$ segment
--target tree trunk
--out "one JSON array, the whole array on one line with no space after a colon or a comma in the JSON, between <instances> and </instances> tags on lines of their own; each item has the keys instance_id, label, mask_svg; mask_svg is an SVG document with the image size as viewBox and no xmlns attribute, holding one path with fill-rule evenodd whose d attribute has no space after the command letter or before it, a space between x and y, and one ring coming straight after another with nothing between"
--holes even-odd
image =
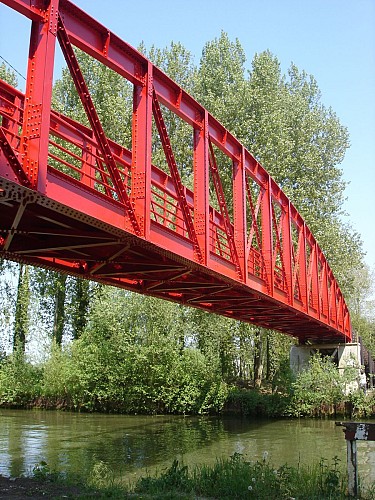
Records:
<instances>
[{"instance_id":1,"label":"tree trunk","mask_svg":"<svg viewBox=\"0 0 375 500\"><path fill-rule=\"evenodd\" d=\"M65 319L65 308L66 288L66 284L67 276L61 274L56 277L56 283L55 306L54 315L53 336L57 345L61 346L63 334Z\"/></svg>"},{"instance_id":2,"label":"tree trunk","mask_svg":"<svg viewBox=\"0 0 375 500\"><path fill-rule=\"evenodd\" d=\"M81 279L76 279L74 282L73 305L74 309L72 321L73 325L73 335L74 339L78 339L82 334L87 323L88 317L88 312L90 301L90 281Z\"/></svg>"},{"instance_id":3,"label":"tree trunk","mask_svg":"<svg viewBox=\"0 0 375 500\"><path fill-rule=\"evenodd\" d=\"M271 351L270 338L270 334L271 333L267 332L266 337L266 380L269 382L271 378Z\"/></svg>"},{"instance_id":4,"label":"tree trunk","mask_svg":"<svg viewBox=\"0 0 375 500\"><path fill-rule=\"evenodd\" d=\"M257 330L255 335L254 344L254 387L259 388L261 387L263 371L263 340L262 335L260 330Z\"/></svg>"},{"instance_id":5,"label":"tree trunk","mask_svg":"<svg viewBox=\"0 0 375 500\"><path fill-rule=\"evenodd\" d=\"M26 336L28 331L29 321L28 313L30 301L29 273L29 269L26 265L20 264L19 271L15 316L13 343L13 349L22 351L24 354L26 343Z\"/></svg>"}]
</instances>

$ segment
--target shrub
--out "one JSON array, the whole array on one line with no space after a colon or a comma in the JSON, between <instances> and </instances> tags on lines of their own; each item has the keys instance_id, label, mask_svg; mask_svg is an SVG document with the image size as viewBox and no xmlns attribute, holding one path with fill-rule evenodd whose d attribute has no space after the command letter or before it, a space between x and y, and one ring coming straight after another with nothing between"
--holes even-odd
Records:
<instances>
[{"instance_id":1,"label":"shrub","mask_svg":"<svg viewBox=\"0 0 375 500\"><path fill-rule=\"evenodd\" d=\"M375 402L375 393L370 393L366 394L361 389L356 391L352 391L348 396L348 400L352 407L351 416L356 418L363 417L370 417L374 414Z\"/></svg>"},{"instance_id":2,"label":"shrub","mask_svg":"<svg viewBox=\"0 0 375 500\"><path fill-rule=\"evenodd\" d=\"M0 405L20 406L29 404L40 394L42 374L42 370L26 361L24 353L20 351L16 351L4 359L0 366Z\"/></svg>"},{"instance_id":3,"label":"shrub","mask_svg":"<svg viewBox=\"0 0 375 500\"><path fill-rule=\"evenodd\" d=\"M352 372L341 375L336 366L330 358L324 357L318 353L310 359L308 368L297 375L295 382L292 383L292 400L289 409L290 414L294 416L318 416L322 414L334 413L335 409L339 404L343 404L346 399L346 386L352 376Z\"/></svg>"},{"instance_id":4,"label":"shrub","mask_svg":"<svg viewBox=\"0 0 375 500\"><path fill-rule=\"evenodd\" d=\"M289 498L310 499L315 498L346 499L346 474L342 471L336 458L331 466L323 461L311 467L299 466L298 468L285 465L275 469L265 458L261 461L248 461L241 455L236 453L230 459L219 460L212 466L206 465L198 466L191 470L186 466L175 460L171 466L156 477L148 477L140 479L135 486L134 490L136 494L151 495L155 498L194 498L198 497L227 499L238 498L275 499Z\"/></svg>"},{"instance_id":5,"label":"shrub","mask_svg":"<svg viewBox=\"0 0 375 500\"><path fill-rule=\"evenodd\" d=\"M72 408L90 411L107 411L129 413L201 413L221 410L227 395L227 385L222 382L219 369L209 362L201 352L192 348L181 349L179 345L167 336L161 335L147 343L134 343L119 332L108 337L90 332L86 332L67 349L63 350L57 347L53 347L50 360L45 365L43 381L43 395L47 398L63 400Z\"/></svg>"},{"instance_id":6,"label":"shrub","mask_svg":"<svg viewBox=\"0 0 375 500\"><path fill-rule=\"evenodd\" d=\"M226 407L229 411L233 411L244 416L250 416L279 417L284 415L287 411L289 401L289 397L276 393L263 393L257 390L251 390L234 387L229 392Z\"/></svg>"}]
</instances>

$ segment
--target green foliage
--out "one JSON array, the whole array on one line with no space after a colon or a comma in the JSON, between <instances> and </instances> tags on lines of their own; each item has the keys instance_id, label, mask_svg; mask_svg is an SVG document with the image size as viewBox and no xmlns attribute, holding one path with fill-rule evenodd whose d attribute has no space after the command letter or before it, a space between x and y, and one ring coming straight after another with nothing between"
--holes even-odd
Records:
<instances>
[{"instance_id":1,"label":"green foliage","mask_svg":"<svg viewBox=\"0 0 375 500\"><path fill-rule=\"evenodd\" d=\"M29 267L21 264L19 266L19 272L16 302L14 324L13 344L15 349L19 349L25 352L26 338L29 327L29 313L30 297L29 274Z\"/></svg>"},{"instance_id":2,"label":"green foliage","mask_svg":"<svg viewBox=\"0 0 375 500\"><path fill-rule=\"evenodd\" d=\"M146 498L162 500L193 500L198 498L245 499L251 498L269 500L293 499L306 500L347 500L347 476L345 468L337 456L330 462L323 458L317 463L307 466L299 463L297 467L286 464L276 468L268 460L268 452L264 451L262 460L254 461L236 452L227 459L218 460L212 465L205 465L190 467L176 460L167 468L157 474L142 477L132 484L126 484L117 479L113 470L104 461L99 461L94 464L90 475L83 485L74 475L69 474L65 477L53 472L44 460L33 467L33 477L39 481L56 482L56 489L50 488L49 495L61 494L63 489L69 497L88 498ZM360 499L367 500L374 500L374 486L361 489Z\"/></svg>"},{"instance_id":3,"label":"green foliage","mask_svg":"<svg viewBox=\"0 0 375 500\"><path fill-rule=\"evenodd\" d=\"M34 398L40 394L40 386L42 373L40 369L27 362L22 350L18 349L12 354L8 356L1 362L0 369L0 405L9 406L23 406L32 402Z\"/></svg>"},{"instance_id":4,"label":"green foliage","mask_svg":"<svg viewBox=\"0 0 375 500\"><path fill-rule=\"evenodd\" d=\"M71 361L70 349L60 349L62 348L53 341L51 348L51 355L44 365L42 382L41 395L51 400L59 399L64 401L66 400L70 401L71 395L76 392L76 385L79 385L78 374L75 374Z\"/></svg>"},{"instance_id":5,"label":"green foliage","mask_svg":"<svg viewBox=\"0 0 375 500\"><path fill-rule=\"evenodd\" d=\"M375 286L375 272L365 265L353 270L352 278L353 282L352 292L349 298L349 306L351 314L351 318L353 329L356 333L363 341L366 347L374 357L375 349L375 302L374 298Z\"/></svg>"},{"instance_id":6,"label":"green foliage","mask_svg":"<svg viewBox=\"0 0 375 500\"><path fill-rule=\"evenodd\" d=\"M375 403L375 395L373 392L365 393L361 390L351 391L348 397L348 401L352 406L351 413L352 417L356 418L371 417L374 415Z\"/></svg>"},{"instance_id":7,"label":"green foliage","mask_svg":"<svg viewBox=\"0 0 375 500\"><path fill-rule=\"evenodd\" d=\"M330 358L324 357L318 353L309 359L309 367L298 374L294 383L292 383L292 399L290 407L290 413L295 416L312 416L333 413L336 406L347 401L346 390L348 384L356 379L357 373L355 369L350 367L345 370L343 374L339 372L336 366Z\"/></svg>"},{"instance_id":8,"label":"green foliage","mask_svg":"<svg viewBox=\"0 0 375 500\"><path fill-rule=\"evenodd\" d=\"M290 394L291 387L295 377L290 367L289 353L288 356L281 359L272 379L272 391L273 393L277 392L283 394Z\"/></svg>"},{"instance_id":9,"label":"green foliage","mask_svg":"<svg viewBox=\"0 0 375 500\"><path fill-rule=\"evenodd\" d=\"M265 451L265 458L261 461L248 461L241 455L236 453L228 459L218 461L212 466L205 465L191 469L175 460L172 465L157 477L149 476L138 481L134 489L134 493L150 495L154 498L197 498L195 497L230 499L235 498L278 499L286 498L313 499L327 498L332 499L346 499L346 475L339 464L339 460L335 458L331 466L323 461L311 467L299 466L298 468L285 465L275 469L267 460Z\"/></svg>"},{"instance_id":10,"label":"green foliage","mask_svg":"<svg viewBox=\"0 0 375 500\"><path fill-rule=\"evenodd\" d=\"M127 80L87 54L76 48L76 56L103 127L108 137L126 147L131 148L131 122L133 90L131 85ZM88 126L89 122L69 72L66 67L62 73L62 78L56 81L53 91L52 107L56 110Z\"/></svg>"},{"instance_id":11,"label":"green foliage","mask_svg":"<svg viewBox=\"0 0 375 500\"><path fill-rule=\"evenodd\" d=\"M154 300L146 301L146 307L139 309L139 300L144 301L143 297L112 289L109 294L105 291L98 296L88 328L79 339L63 350L53 348L50 360L46 363L44 371L43 393L45 397L65 401L68 406L85 410L118 411L129 413L198 413L221 410L227 395L226 384L222 381L220 369L194 347L184 347L181 343L181 333L176 330L176 315L168 314L171 304Z\"/></svg>"},{"instance_id":12,"label":"green foliage","mask_svg":"<svg viewBox=\"0 0 375 500\"><path fill-rule=\"evenodd\" d=\"M95 463L92 469L90 476L88 480L88 484L92 487L101 489L106 488L113 488L115 484L115 479L113 473L105 462L100 461Z\"/></svg>"},{"instance_id":13,"label":"green foliage","mask_svg":"<svg viewBox=\"0 0 375 500\"><path fill-rule=\"evenodd\" d=\"M17 88L18 84L18 81L15 73L12 69L8 68L6 64L1 62L0 67L0 79L4 80L5 81L12 86L16 88Z\"/></svg>"},{"instance_id":14,"label":"green foliage","mask_svg":"<svg viewBox=\"0 0 375 500\"><path fill-rule=\"evenodd\" d=\"M76 339L80 337L86 326L88 319L88 313L91 301L98 285L94 285L87 280L80 279L76 279L72 280L72 297L70 309L71 311L71 317L73 336Z\"/></svg>"},{"instance_id":15,"label":"green foliage","mask_svg":"<svg viewBox=\"0 0 375 500\"><path fill-rule=\"evenodd\" d=\"M258 416L267 417L280 417L287 414L289 400L288 396L285 396L278 393L266 393L255 389L253 390L243 389L235 387L230 389L226 404L226 408L229 412L233 412L248 417L254 417Z\"/></svg>"},{"instance_id":16,"label":"green foliage","mask_svg":"<svg viewBox=\"0 0 375 500\"><path fill-rule=\"evenodd\" d=\"M194 97L205 107L241 141L246 137L248 121L247 111L248 95L248 83L245 78L245 68L246 56L239 40L231 41L227 33L222 31L220 37L206 43L203 49L194 87Z\"/></svg>"},{"instance_id":17,"label":"green foliage","mask_svg":"<svg viewBox=\"0 0 375 500\"><path fill-rule=\"evenodd\" d=\"M14 326L13 324L17 291L14 286L13 276L17 276L18 264L4 260L0 260L0 323L2 327L2 335L0 335L0 351L5 354L13 344L14 337L8 334Z\"/></svg>"},{"instance_id":18,"label":"green foliage","mask_svg":"<svg viewBox=\"0 0 375 500\"><path fill-rule=\"evenodd\" d=\"M39 481L47 482L54 482L61 481L62 475L56 471L52 471L50 467L46 461L42 460L34 465L32 470L32 474L33 478Z\"/></svg>"}]
</instances>

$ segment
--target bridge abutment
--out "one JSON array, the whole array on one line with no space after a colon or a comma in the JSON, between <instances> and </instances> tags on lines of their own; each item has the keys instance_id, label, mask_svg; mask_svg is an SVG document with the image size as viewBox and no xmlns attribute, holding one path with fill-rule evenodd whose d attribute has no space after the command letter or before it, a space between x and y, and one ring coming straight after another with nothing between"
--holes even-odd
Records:
<instances>
[{"instance_id":1,"label":"bridge abutment","mask_svg":"<svg viewBox=\"0 0 375 500\"><path fill-rule=\"evenodd\" d=\"M347 391L358 389L359 387L370 388L374 388L374 362L370 354L363 345L359 338L359 341L351 343L295 345L290 349L290 367L295 375L308 368L309 362L312 356L318 352L325 356L330 357L334 362L341 373L347 368L354 368L357 372L356 380L351 385L347 387Z\"/></svg>"}]
</instances>

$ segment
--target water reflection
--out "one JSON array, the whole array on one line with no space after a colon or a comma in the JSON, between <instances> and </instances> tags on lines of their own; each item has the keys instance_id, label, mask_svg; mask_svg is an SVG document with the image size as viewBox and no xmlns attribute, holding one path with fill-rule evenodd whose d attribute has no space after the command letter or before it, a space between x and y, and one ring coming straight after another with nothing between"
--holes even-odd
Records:
<instances>
[{"instance_id":1,"label":"water reflection","mask_svg":"<svg viewBox=\"0 0 375 500\"><path fill-rule=\"evenodd\" d=\"M206 417L134 416L77 414L59 412L11 410L0 410L0 473L7 476L30 475L35 464L43 460L54 470L87 476L97 462L102 461L120 477L127 481L149 472L166 468L176 458L188 465L214 462L219 458L226 458L236 452L243 454L250 460L262 460L263 454L267 450L271 462L276 466L287 463L291 465L308 464L323 457L331 464L333 457L338 456L342 461L346 462L346 444L342 429L335 427L334 421L314 420L264 420L222 419ZM375 442L359 442L360 473L369 481L375 481Z\"/></svg>"}]
</instances>

